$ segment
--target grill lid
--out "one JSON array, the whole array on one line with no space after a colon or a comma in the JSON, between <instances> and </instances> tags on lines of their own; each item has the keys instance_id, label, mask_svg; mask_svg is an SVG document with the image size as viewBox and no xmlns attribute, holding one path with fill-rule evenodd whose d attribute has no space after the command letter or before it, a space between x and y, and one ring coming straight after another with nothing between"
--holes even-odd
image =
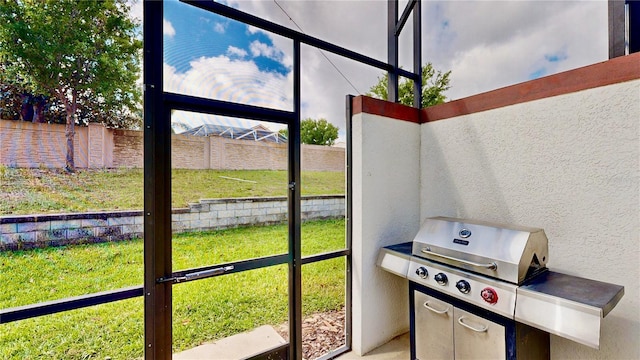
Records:
<instances>
[{"instance_id":1,"label":"grill lid","mask_svg":"<svg viewBox=\"0 0 640 360\"><path fill-rule=\"evenodd\" d=\"M548 260L548 241L543 229L523 227L444 217L433 217L425 220L413 241L411 254L519 285L539 272L546 270L546 264Z\"/></svg>"}]
</instances>

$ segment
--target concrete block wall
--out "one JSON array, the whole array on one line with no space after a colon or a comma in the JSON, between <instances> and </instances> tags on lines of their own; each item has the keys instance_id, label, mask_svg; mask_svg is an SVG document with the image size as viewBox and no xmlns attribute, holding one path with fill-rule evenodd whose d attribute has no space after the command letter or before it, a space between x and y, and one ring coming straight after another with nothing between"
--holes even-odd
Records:
<instances>
[{"instance_id":1,"label":"concrete block wall","mask_svg":"<svg viewBox=\"0 0 640 360\"><path fill-rule=\"evenodd\" d=\"M172 134L172 164L174 168L189 169L262 170L286 170L288 165L288 155L287 144L228 139L220 137L204 137ZM65 126L58 124L36 124L20 121L0 120L0 165L32 168L42 166L52 168L63 168L66 151ZM143 131L109 129L100 124L89 124L89 127L76 127L75 143L75 160L77 168L143 168ZM301 157L302 169L306 171L344 171L345 157L345 148L302 144Z\"/></svg>"},{"instance_id":2,"label":"concrete block wall","mask_svg":"<svg viewBox=\"0 0 640 360\"><path fill-rule=\"evenodd\" d=\"M208 169L209 147L209 137L194 136L172 135L172 143L171 160L174 168L191 169Z\"/></svg>"},{"instance_id":3,"label":"concrete block wall","mask_svg":"<svg viewBox=\"0 0 640 360\"><path fill-rule=\"evenodd\" d=\"M65 130L65 125L53 124L43 124L20 121L14 121L0 120L0 164L19 167L52 167L63 168L65 164L66 143ZM78 168L86 168L88 164L88 131L86 127L76 127L74 140L75 154L75 163Z\"/></svg>"},{"instance_id":4,"label":"concrete block wall","mask_svg":"<svg viewBox=\"0 0 640 360\"><path fill-rule=\"evenodd\" d=\"M120 211L118 212L101 212L45 215L5 216L0 217L0 250L13 250L37 248L75 244L125 240L142 237L143 231L143 211Z\"/></svg>"},{"instance_id":5,"label":"concrete block wall","mask_svg":"<svg viewBox=\"0 0 640 360\"><path fill-rule=\"evenodd\" d=\"M0 216L0 251L37 248L75 244L127 240L143 237L143 211L120 211L116 212L101 212L45 215ZM286 197L263 197L257 198L206 199L190 204L188 208L174 209L172 217L172 230L177 233L182 232L214 230L240 226L263 225L282 223L287 220L288 203ZM302 198L302 220L341 218L345 216L345 199L343 195L321 195Z\"/></svg>"},{"instance_id":6,"label":"concrete block wall","mask_svg":"<svg viewBox=\"0 0 640 360\"><path fill-rule=\"evenodd\" d=\"M212 162L210 168L217 169L250 170L270 169L275 170L286 170L288 165L287 156L288 158L287 144L281 144L243 140L235 140L218 137L208 137L211 144ZM342 167L340 171L344 170L344 161L343 159ZM215 159L213 156L215 150ZM213 163L214 159L217 163Z\"/></svg>"},{"instance_id":7,"label":"concrete block wall","mask_svg":"<svg viewBox=\"0 0 640 360\"><path fill-rule=\"evenodd\" d=\"M143 154L143 134L141 131L123 130L112 130L113 144L113 161L112 165L116 168L121 167L127 167L142 168L144 163ZM104 167L109 167L106 163Z\"/></svg>"},{"instance_id":8,"label":"concrete block wall","mask_svg":"<svg viewBox=\"0 0 640 360\"><path fill-rule=\"evenodd\" d=\"M301 166L303 170L312 171L343 171L345 160L345 148L331 147L316 145L303 144L301 147Z\"/></svg>"}]
</instances>

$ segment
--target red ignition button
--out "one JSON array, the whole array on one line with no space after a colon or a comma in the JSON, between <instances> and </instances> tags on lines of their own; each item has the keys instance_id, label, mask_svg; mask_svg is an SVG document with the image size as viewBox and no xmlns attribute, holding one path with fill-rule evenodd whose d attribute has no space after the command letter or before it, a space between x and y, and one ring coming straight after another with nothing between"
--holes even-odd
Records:
<instances>
[{"instance_id":1,"label":"red ignition button","mask_svg":"<svg viewBox=\"0 0 640 360\"><path fill-rule=\"evenodd\" d=\"M493 304L497 303L498 299L498 296L495 290L491 288L487 287L482 290L480 294L483 300L489 303L489 304Z\"/></svg>"}]
</instances>

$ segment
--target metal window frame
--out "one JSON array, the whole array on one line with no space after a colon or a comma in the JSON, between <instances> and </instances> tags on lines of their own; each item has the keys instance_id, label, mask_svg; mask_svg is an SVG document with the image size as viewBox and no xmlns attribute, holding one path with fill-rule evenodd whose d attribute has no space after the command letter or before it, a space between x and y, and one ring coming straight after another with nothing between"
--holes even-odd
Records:
<instances>
[{"instance_id":1,"label":"metal window frame","mask_svg":"<svg viewBox=\"0 0 640 360\"><path fill-rule=\"evenodd\" d=\"M421 53L422 49L421 42L421 0L410 0L403 11L402 15L398 18L399 10L398 0L388 0L388 22L387 26L388 46L388 63L395 69L388 72L387 100L391 102L397 103L399 96L398 90L399 76L403 76L407 77L413 81L414 98L413 105L416 108L422 108L422 75ZM412 76L406 76L399 71L399 38L402 31L411 14L413 14L413 71Z\"/></svg>"},{"instance_id":2,"label":"metal window frame","mask_svg":"<svg viewBox=\"0 0 640 360\"><path fill-rule=\"evenodd\" d=\"M608 0L608 25L609 59L634 53L640 51L640 1L636 0Z\"/></svg>"}]
</instances>

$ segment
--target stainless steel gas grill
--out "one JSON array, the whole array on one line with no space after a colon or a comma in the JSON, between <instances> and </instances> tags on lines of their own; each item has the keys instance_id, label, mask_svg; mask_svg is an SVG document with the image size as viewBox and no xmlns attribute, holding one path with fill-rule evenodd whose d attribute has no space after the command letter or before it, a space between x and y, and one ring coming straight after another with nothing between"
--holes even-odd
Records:
<instances>
[{"instance_id":1,"label":"stainless steel gas grill","mask_svg":"<svg viewBox=\"0 0 640 360\"><path fill-rule=\"evenodd\" d=\"M465 358L494 359L549 359L549 332L595 348L599 347L600 321L617 303L624 294L624 287L552 272L546 266L548 259L548 241L543 229L508 226L450 218L438 217L426 219L413 241L382 248L378 258L378 265L384 269L409 280L410 296L411 349L412 359L442 359Z\"/></svg>"}]
</instances>

